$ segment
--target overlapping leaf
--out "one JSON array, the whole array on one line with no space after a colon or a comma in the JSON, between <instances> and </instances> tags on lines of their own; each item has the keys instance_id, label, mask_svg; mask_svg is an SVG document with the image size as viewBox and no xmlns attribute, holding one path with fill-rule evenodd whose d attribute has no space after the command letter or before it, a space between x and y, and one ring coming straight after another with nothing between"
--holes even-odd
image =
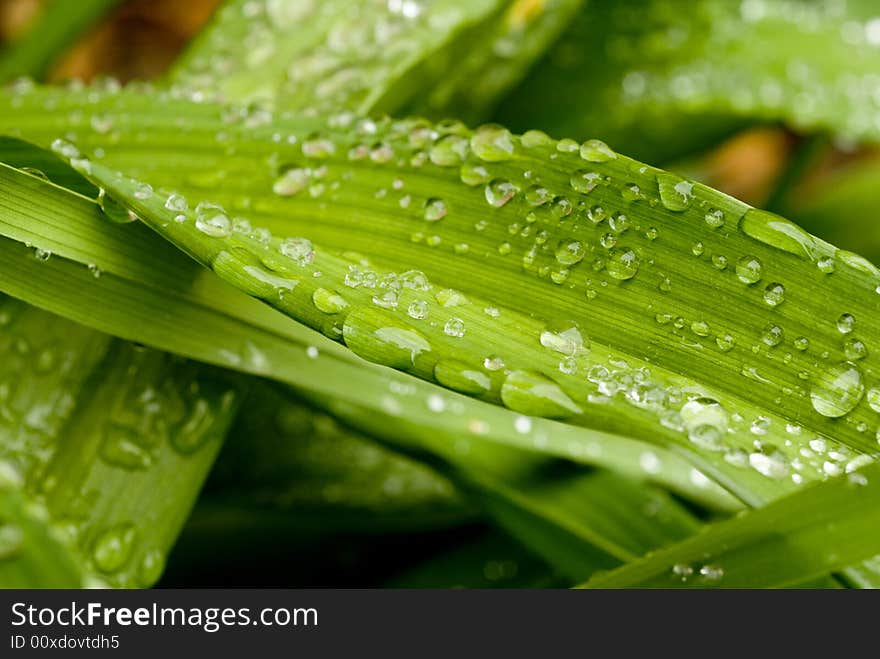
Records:
<instances>
[{"instance_id":1,"label":"overlapping leaf","mask_svg":"<svg viewBox=\"0 0 880 659\"><path fill-rule=\"evenodd\" d=\"M600 137L623 152L655 162L706 146L717 137L746 122L783 120L800 130L833 132L846 142L880 140L880 127L877 123L880 58L880 32L875 3L863 0L849 2L768 0L701 0L684 5L657 0L619 2L601 0L587 4L525 82L498 106L498 120L520 130L539 128L578 138Z\"/></svg>"}]
</instances>

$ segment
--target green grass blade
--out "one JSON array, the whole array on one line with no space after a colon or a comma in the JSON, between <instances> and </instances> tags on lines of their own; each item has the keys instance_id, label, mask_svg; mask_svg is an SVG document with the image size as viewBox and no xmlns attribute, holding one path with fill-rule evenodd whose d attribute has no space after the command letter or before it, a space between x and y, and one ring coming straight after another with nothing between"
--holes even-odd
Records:
<instances>
[{"instance_id":1,"label":"green grass blade","mask_svg":"<svg viewBox=\"0 0 880 659\"><path fill-rule=\"evenodd\" d=\"M212 369L118 341L5 297L0 312L4 320L0 342L4 360L0 380L0 459L21 478L26 496L41 502L52 522L68 536L83 574L120 586L148 586L160 575L164 559L185 520L236 410L241 391L236 381Z\"/></svg>"},{"instance_id":2,"label":"green grass blade","mask_svg":"<svg viewBox=\"0 0 880 659\"><path fill-rule=\"evenodd\" d=\"M228 3L178 65L171 79L172 84L229 100L247 102L275 102L284 107L309 107L315 110L349 108L358 112L391 111L426 88L446 70L435 59L450 63L443 49L465 32L476 32L503 10L506 0L444 0L423 4L407 2L377 2L372 0L316 2L285 0L278 2L249 2L240 0Z\"/></svg>"},{"instance_id":3,"label":"green grass blade","mask_svg":"<svg viewBox=\"0 0 880 659\"><path fill-rule=\"evenodd\" d=\"M163 127L165 113L190 117L184 103L170 100L151 116L154 152L125 147L123 120L143 124L146 118L119 114L117 145L91 164L91 178L132 207L152 227L237 286L332 337L342 337L361 356L434 380L437 362L464 364L490 381L480 397L532 416L563 417L570 423L629 434L687 452L705 472L751 503L759 503L808 481L837 473L874 451L876 416L866 393L874 387L878 273L871 263L816 239L778 216L765 214L720 193L610 152L601 143L558 141L531 133L522 138L490 126L473 134L459 126L438 126L408 121L371 123L370 140L395 157L360 158L362 124L316 128L286 117L260 129L206 118L211 109L202 104L187 122L187 141L199 147L200 166L188 161L181 167L196 174L183 181L158 171L161 139L180 143L179 128ZM200 200L227 202L255 226L271 226L278 236L263 244L256 235L226 230L199 229L195 211L169 211L163 206L172 187ZM416 263L432 290L376 290L357 278L400 283ZM47 117L34 116L21 130L46 144L65 120L62 109ZM137 199L140 183L116 176L103 162L141 172L157 191ZM102 137L80 123L69 128L86 149L99 145ZM132 99L124 94L108 99L101 109L133 107ZM42 95L31 93L20 101L31 108ZM565 338L578 327L583 344ZM473 385L440 375L462 389ZM350 249L376 261L370 266ZM464 298L446 291L455 284ZM293 136L279 143L273 134Z\"/></svg>"},{"instance_id":4,"label":"green grass blade","mask_svg":"<svg viewBox=\"0 0 880 659\"><path fill-rule=\"evenodd\" d=\"M595 577L586 586L596 588L639 587L673 588L682 587L785 587L800 583L873 556L877 551L880 523L880 465L870 465L848 476L809 486L797 493L773 502L765 507L707 527L702 533L607 574Z\"/></svg>"},{"instance_id":5,"label":"green grass blade","mask_svg":"<svg viewBox=\"0 0 880 659\"><path fill-rule=\"evenodd\" d=\"M72 552L65 539L46 524L45 510L26 498L20 490L20 483L13 471L11 481L4 462L0 486L0 545L0 588L78 588L84 586L84 579L79 567L72 557Z\"/></svg>"},{"instance_id":6,"label":"green grass blade","mask_svg":"<svg viewBox=\"0 0 880 659\"><path fill-rule=\"evenodd\" d=\"M678 457L619 435L587 431L541 419L532 419L533 429L542 438L537 444L529 434L517 431L517 415L400 375L390 376L386 369L366 366L337 344L290 321L229 287L137 224L123 226L107 223L94 203L28 175L0 166L0 185L4 193L0 207L0 233L17 239L0 241L0 281L5 292L102 331L210 363L272 377L321 394L356 403L376 411L396 411L410 419L427 418L433 428L452 437L480 434L489 440L591 464L596 464L654 480L714 508L736 509L731 499ZM425 404L439 394L456 415L436 414ZM24 244L36 245L55 254L43 262ZM86 264L100 264L98 279Z\"/></svg>"},{"instance_id":7,"label":"green grass blade","mask_svg":"<svg viewBox=\"0 0 880 659\"><path fill-rule=\"evenodd\" d=\"M121 0L78 0L74 2L54 0L47 4L37 22L31 26L24 36L0 53L0 81L5 81L19 76L42 77L55 58L80 35L95 24L115 6L120 4Z\"/></svg>"},{"instance_id":8,"label":"green grass blade","mask_svg":"<svg viewBox=\"0 0 880 659\"><path fill-rule=\"evenodd\" d=\"M202 498L211 505L284 512L290 526L312 530L358 530L377 533L389 530L436 528L474 519L477 515L473 505L465 500L449 480L427 465L390 450L343 426L335 419L300 400L282 395L265 383L254 383L207 484Z\"/></svg>"},{"instance_id":9,"label":"green grass blade","mask_svg":"<svg viewBox=\"0 0 880 659\"><path fill-rule=\"evenodd\" d=\"M499 105L496 119L518 130L538 128L578 138L600 137L622 151L650 161L666 160L711 143L714 138L745 122L783 120L799 131L831 131L847 141L880 141L875 75L880 66L880 53L874 41L876 5L868 0L845 3L768 1L740 3L726 0L699 0L684 7L661 0L637 0L633 2L590 2L524 83Z\"/></svg>"}]
</instances>

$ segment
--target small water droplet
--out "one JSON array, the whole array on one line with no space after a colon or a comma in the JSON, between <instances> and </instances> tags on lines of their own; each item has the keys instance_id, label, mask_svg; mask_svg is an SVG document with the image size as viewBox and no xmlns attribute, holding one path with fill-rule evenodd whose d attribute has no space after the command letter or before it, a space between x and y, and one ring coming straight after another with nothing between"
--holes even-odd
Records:
<instances>
[{"instance_id":1,"label":"small water droplet","mask_svg":"<svg viewBox=\"0 0 880 659\"><path fill-rule=\"evenodd\" d=\"M736 275L741 282L751 285L757 282L761 279L763 267L759 259L753 256L746 255L739 259L736 266Z\"/></svg>"},{"instance_id":2,"label":"small water droplet","mask_svg":"<svg viewBox=\"0 0 880 659\"><path fill-rule=\"evenodd\" d=\"M765 303L772 307L775 307L779 305L784 301L785 289L783 285L778 283L772 283L767 285L764 291L763 296Z\"/></svg>"},{"instance_id":3,"label":"small water droplet","mask_svg":"<svg viewBox=\"0 0 880 659\"><path fill-rule=\"evenodd\" d=\"M617 280L623 281L633 278L638 272L640 263L637 255L631 248L616 248L611 251L608 257L606 268L610 276Z\"/></svg>"},{"instance_id":4,"label":"small water droplet","mask_svg":"<svg viewBox=\"0 0 880 659\"><path fill-rule=\"evenodd\" d=\"M448 208L446 202L438 198L430 198L425 202L424 211L424 218L428 221L438 221L444 218L448 212Z\"/></svg>"}]
</instances>

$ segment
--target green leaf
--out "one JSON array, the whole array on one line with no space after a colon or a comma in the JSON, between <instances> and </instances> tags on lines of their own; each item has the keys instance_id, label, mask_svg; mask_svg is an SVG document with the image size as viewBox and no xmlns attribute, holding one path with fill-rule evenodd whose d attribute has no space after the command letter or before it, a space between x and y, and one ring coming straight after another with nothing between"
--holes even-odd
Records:
<instances>
[{"instance_id":1,"label":"green leaf","mask_svg":"<svg viewBox=\"0 0 880 659\"><path fill-rule=\"evenodd\" d=\"M801 491L771 503L765 507L707 527L702 533L607 574L594 577L586 586L595 588L642 587L666 588L699 587L747 588L752 587L785 587L800 583L870 557L876 554L880 524L880 465L871 465L846 476L806 487Z\"/></svg>"},{"instance_id":2,"label":"green leaf","mask_svg":"<svg viewBox=\"0 0 880 659\"><path fill-rule=\"evenodd\" d=\"M315 530L359 530L376 533L396 529L437 528L473 519L476 515L473 505L464 499L449 480L427 465L393 451L343 426L335 419L301 400L282 395L265 383L254 383L207 484L202 498L211 505L284 512L288 525Z\"/></svg>"},{"instance_id":3,"label":"green leaf","mask_svg":"<svg viewBox=\"0 0 880 659\"><path fill-rule=\"evenodd\" d=\"M80 35L95 24L115 6L120 4L121 0L78 0L74 2L66 2L62 0L54 0L42 9L42 14L35 24L30 27L24 36L6 48L0 55L0 81L4 81L20 76L42 77L55 58Z\"/></svg>"},{"instance_id":4,"label":"green leaf","mask_svg":"<svg viewBox=\"0 0 880 659\"><path fill-rule=\"evenodd\" d=\"M576 18L526 80L499 105L496 118L516 130L536 128L581 139L599 137L622 151L650 161L667 160L701 147L747 121L785 121L799 131L833 131L845 141L880 141L880 128L874 120L878 111L875 75L880 63L873 20L877 5L866 0L840 4L821 2L698 0L684 7L661 0L637 0L625 3L591 2Z\"/></svg>"},{"instance_id":5,"label":"green leaf","mask_svg":"<svg viewBox=\"0 0 880 659\"><path fill-rule=\"evenodd\" d=\"M527 415L564 418L567 423L627 434L685 452L705 473L754 505L863 461L875 450L876 415L865 393L876 386L877 270L865 260L818 240L782 218L762 212L715 191L616 154L599 142L555 141L533 132L521 138L491 125L473 133L457 125L434 126L415 121L369 123L370 143L382 145L374 158L360 133L366 124L316 126L315 120L278 116L261 128L223 121L224 111L167 98L158 110L137 110L136 95L118 94L101 99L99 110L114 118L117 134L101 161L80 164L94 180L169 239L240 288L334 338L341 338L359 355L462 390ZM86 150L106 141L80 118L67 116L68 94L50 114L39 111L45 95L31 92L15 100L32 111L20 125L21 133L45 144L65 132ZM198 156L179 164L187 177L162 160L185 139ZM280 237L231 230L234 211ZM190 211L169 211L164 207L172 188L191 196ZM150 147L128 135L127 125L150 125ZM140 182L117 176L108 165L136 174L156 187L150 195ZM203 200L224 203L235 211L195 205Z\"/></svg>"},{"instance_id":6,"label":"green leaf","mask_svg":"<svg viewBox=\"0 0 880 659\"><path fill-rule=\"evenodd\" d=\"M77 588L83 586L82 574L73 559L65 538L61 537L45 523L45 510L24 497L19 488L20 484L16 473L6 469L5 463L1 463L3 471L0 479L0 588Z\"/></svg>"},{"instance_id":7,"label":"green leaf","mask_svg":"<svg viewBox=\"0 0 880 659\"><path fill-rule=\"evenodd\" d=\"M396 412L411 419L427 418L440 436L479 435L487 440L611 468L657 481L715 508L736 509L734 502L678 457L656 449L647 452L646 444L608 433L586 431L541 419L532 419L532 428L543 438L537 444L528 433L519 433L515 414L457 394L445 393L426 383L363 363L337 344L290 321L223 284L138 224L118 225L103 220L95 204L31 176L0 166L0 233L55 254L45 262L35 258L33 250L14 240L0 240L0 283L5 291L36 305L108 333L207 362L276 378L310 391L360 405L379 413ZM439 393L455 415L436 414L426 405ZM86 264L100 264L97 271Z\"/></svg>"},{"instance_id":8,"label":"green leaf","mask_svg":"<svg viewBox=\"0 0 880 659\"><path fill-rule=\"evenodd\" d=\"M379 435L413 448L450 458L462 478L479 492L486 507L514 531L530 534L534 542L560 564L574 579L585 578L596 559L584 562L587 556L605 556L603 564L611 568L618 560L640 554L654 544L632 544L633 540L609 537L605 530L637 523L639 515L622 510L605 510L602 504L585 507L572 496L563 507L546 497L536 500L514 482L522 463L530 470L534 460L530 454L519 455L499 445L499 441L577 459L613 465L643 477L642 469L646 454L656 463L651 471L658 471L663 458L623 438L592 433L557 427L541 419L530 421L459 396L432 391L431 385L372 378L366 365L345 369L316 353L304 352L315 365L280 374L287 380L336 399L355 401L364 408L354 415L333 403L334 412L364 427L366 419L379 424ZM58 258L71 246L59 241L51 246L62 251L45 262L26 254L6 261L18 276L57 303L56 285L43 279L54 270L68 272L70 264ZM686 468L670 456L669 468L659 477L682 483L678 488L712 502L720 499L721 505L730 505L694 470ZM670 540L692 529L687 516L669 514L669 526L635 530L638 542L654 541L670 532ZM60 206L56 209L44 204L41 211L59 221L58 226L81 236L85 227L76 227L76 215ZM620 496L639 502L638 511L659 506L658 495L644 494L634 485L619 486ZM114 283L110 269L91 281L96 293L107 299L106 284ZM521 428L526 421L546 438L537 445ZM127 232L138 227L108 224L104 221L110 237L114 231ZM456 452L463 444L470 446L466 462ZM164 337L167 346L187 327L178 324L176 336ZM431 422L427 428L413 421L427 414ZM155 251L128 248L132 254L155 255ZM437 415L438 408L456 410L456 416ZM593 525L603 517L612 519L597 531ZM68 274L62 278L76 289L81 285ZM142 302L150 289L138 290L137 299ZM484 456L480 469L476 456L479 445ZM58 190L33 177L27 177L43 187ZM407 395L396 398L381 392L390 391ZM535 534L533 528L540 523L546 532ZM554 533L557 542L546 543L548 533ZM252 360L270 369L271 361ZM352 387L347 392L339 388L342 381ZM26 298L33 301L35 294L28 289ZM508 463L514 471L498 471ZM201 326L199 335L204 339L206 327ZM113 330L114 322L100 328ZM87 273L80 265L74 273ZM460 416L468 409L474 416ZM575 518L569 509L577 510Z\"/></svg>"},{"instance_id":9,"label":"green leaf","mask_svg":"<svg viewBox=\"0 0 880 659\"><path fill-rule=\"evenodd\" d=\"M0 458L5 470L16 474L24 497L40 503L51 523L67 537L83 577L121 586L148 586L159 577L166 556L187 516L235 412L241 392L239 383L213 369L118 341L6 297L0 306L0 352L4 357L0 377Z\"/></svg>"},{"instance_id":10,"label":"green leaf","mask_svg":"<svg viewBox=\"0 0 880 659\"><path fill-rule=\"evenodd\" d=\"M444 73L450 44L474 39L487 23L493 22L506 4L505 0L441 0L430 3L335 0L318 3L300 0L260 1L237 0L227 3L177 66L170 82L183 88L234 101L276 103L280 106L310 107L316 110L348 108L362 112L391 111L428 88Z\"/></svg>"}]
</instances>

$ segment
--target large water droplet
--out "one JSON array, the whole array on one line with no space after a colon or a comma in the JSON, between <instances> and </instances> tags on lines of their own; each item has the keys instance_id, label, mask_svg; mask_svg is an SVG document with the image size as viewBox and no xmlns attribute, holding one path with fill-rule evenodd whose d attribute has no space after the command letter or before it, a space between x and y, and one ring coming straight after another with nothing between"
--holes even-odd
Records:
<instances>
[{"instance_id":1,"label":"large water droplet","mask_svg":"<svg viewBox=\"0 0 880 659\"><path fill-rule=\"evenodd\" d=\"M737 263L736 268L736 274L740 281L747 284L753 284L761 280L763 267L759 259L753 256L747 256L740 257Z\"/></svg>"},{"instance_id":2,"label":"large water droplet","mask_svg":"<svg viewBox=\"0 0 880 659\"><path fill-rule=\"evenodd\" d=\"M485 191L485 197L488 203L495 207L502 207L512 199L518 191L518 187L514 184L504 179L494 179L487 184Z\"/></svg>"},{"instance_id":3,"label":"large water droplet","mask_svg":"<svg viewBox=\"0 0 880 659\"><path fill-rule=\"evenodd\" d=\"M579 150L581 158L590 162L600 163L609 161L617 158L617 154L605 143L597 139L590 139L581 144Z\"/></svg>"},{"instance_id":4,"label":"large water droplet","mask_svg":"<svg viewBox=\"0 0 880 659\"><path fill-rule=\"evenodd\" d=\"M356 309L347 315L343 327L343 337L347 346L354 352L365 359L395 368L403 369L410 368L421 354L431 352L431 345L421 333L413 329L401 327L395 317L378 309L364 307Z\"/></svg>"},{"instance_id":5,"label":"large water droplet","mask_svg":"<svg viewBox=\"0 0 880 659\"><path fill-rule=\"evenodd\" d=\"M478 128L471 138L470 145L472 152L480 159L489 162L505 161L511 158L514 152L514 145L511 133L504 127L494 124L487 124Z\"/></svg>"},{"instance_id":6,"label":"large water droplet","mask_svg":"<svg viewBox=\"0 0 880 659\"><path fill-rule=\"evenodd\" d=\"M861 372L853 362L845 362L826 369L815 377L810 393L812 406L820 414L826 417L835 418L844 416L854 409L863 396L864 388Z\"/></svg>"},{"instance_id":7,"label":"large water droplet","mask_svg":"<svg viewBox=\"0 0 880 659\"><path fill-rule=\"evenodd\" d=\"M428 221L438 221L444 218L448 212L448 208L446 202L438 198L430 198L425 202L424 211L424 218Z\"/></svg>"},{"instance_id":8,"label":"large water droplet","mask_svg":"<svg viewBox=\"0 0 880 659\"><path fill-rule=\"evenodd\" d=\"M114 573L122 569L129 560L137 534L133 524L124 524L109 528L96 537L93 545L92 558L96 567L104 573Z\"/></svg>"},{"instance_id":9,"label":"large water droplet","mask_svg":"<svg viewBox=\"0 0 880 659\"><path fill-rule=\"evenodd\" d=\"M501 389L501 399L505 406L512 410L528 415L552 418L563 418L578 414L582 411L578 405L571 400L555 382L540 374L528 371L512 371L505 380Z\"/></svg>"},{"instance_id":10,"label":"large water droplet","mask_svg":"<svg viewBox=\"0 0 880 659\"><path fill-rule=\"evenodd\" d=\"M701 397L689 401L684 404L680 411L682 422L690 440L697 445L706 449L716 451L723 449L723 441L728 429L728 413L719 402L710 398Z\"/></svg>"},{"instance_id":11,"label":"large water droplet","mask_svg":"<svg viewBox=\"0 0 880 659\"><path fill-rule=\"evenodd\" d=\"M491 383L489 377L481 371L470 367L464 363L452 360L442 360L434 367L434 376L437 382L447 387L463 393L478 394L489 391Z\"/></svg>"},{"instance_id":12,"label":"large water droplet","mask_svg":"<svg viewBox=\"0 0 880 659\"><path fill-rule=\"evenodd\" d=\"M564 265L574 265L582 261L586 253L586 248L582 242L575 240L561 242L556 250L555 255L558 262Z\"/></svg>"},{"instance_id":13,"label":"large water droplet","mask_svg":"<svg viewBox=\"0 0 880 659\"><path fill-rule=\"evenodd\" d=\"M343 297L336 292L323 288L318 288L313 292L312 299L313 303L318 310L324 313L331 314L335 314L340 313L348 308L349 304Z\"/></svg>"},{"instance_id":14,"label":"large water droplet","mask_svg":"<svg viewBox=\"0 0 880 659\"><path fill-rule=\"evenodd\" d=\"M303 267L309 264L314 260L315 252L312 242L306 238L296 237L285 239L279 246L279 250L282 254L295 262L298 266Z\"/></svg>"},{"instance_id":15,"label":"large water droplet","mask_svg":"<svg viewBox=\"0 0 880 659\"><path fill-rule=\"evenodd\" d=\"M812 260L816 260L821 252L827 252L833 249L820 241L798 226L786 219L773 213L763 210L751 208L744 215L740 223L740 227L743 232L753 238L763 243L781 250Z\"/></svg>"},{"instance_id":16,"label":"large water droplet","mask_svg":"<svg viewBox=\"0 0 880 659\"><path fill-rule=\"evenodd\" d=\"M196 228L201 232L211 237L224 238L229 236L231 232L231 222L224 209L219 205L203 202L198 204L195 210L196 216Z\"/></svg>"},{"instance_id":17,"label":"large water droplet","mask_svg":"<svg viewBox=\"0 0 880 659\"><path fill-rule=\"evenodd\" d=\"M667 173L658 173L657 178L658 188L661 202L665 208L677 212L681 212L687 209L693 196L693 183L687 181L676 175Z\"/></svg>"}]
</instances>

